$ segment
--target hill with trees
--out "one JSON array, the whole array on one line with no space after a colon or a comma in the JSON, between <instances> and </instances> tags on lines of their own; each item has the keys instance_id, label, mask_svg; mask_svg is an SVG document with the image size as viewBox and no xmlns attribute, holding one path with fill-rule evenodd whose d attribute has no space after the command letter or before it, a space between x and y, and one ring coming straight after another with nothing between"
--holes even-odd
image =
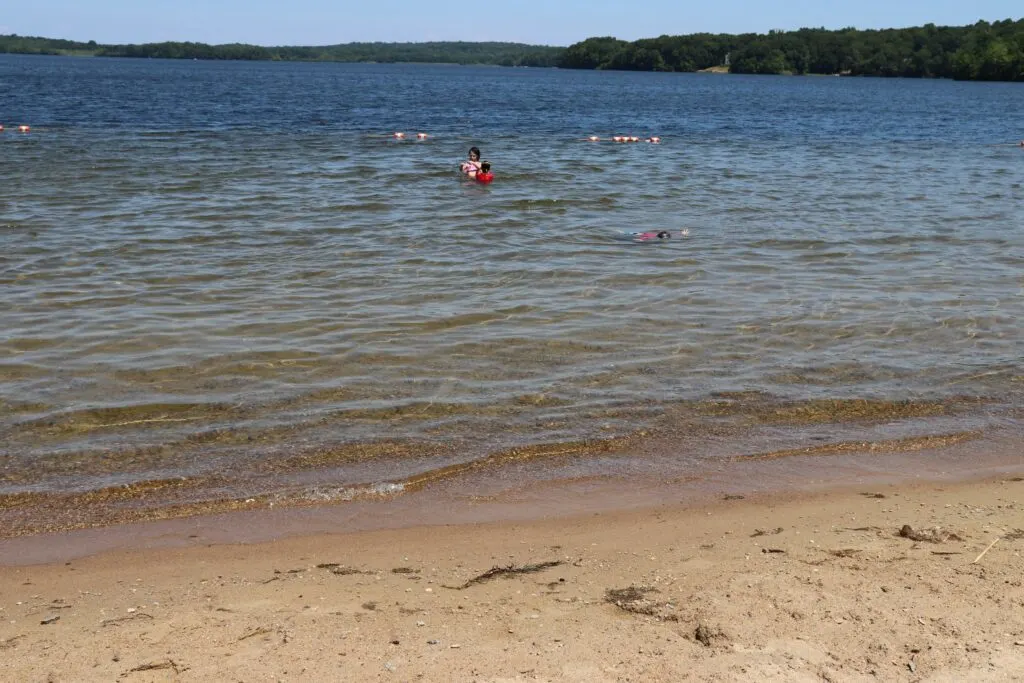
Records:
<instances>
[{"instance_id":1,"label":"hill with trees","mask_svg":"<svg viewBox=\"0 0 1024 683\"><path fill-rule=\"evenodd\" d=\"M211 45L192 42L168 42L131 45L109 45L13 35L0 36L0 53L7 53L149 58L220 60L373 62L386 63L410 62L545 67L555 67L565 48L498 42L355 43L326 46L292 46L270 47L242 44Z\"/></svg>"},{"instance_id":2,"label":"hill with trees","mask_svg":"<svg viewBox=\"0 0 1024 683\"><path fill-rule=\"evenodd\" d=\"M627 42L608 37L590 38L567 48L559 63L562 68L690 72L725 66L732 73L761 74L837 74L861 76L947 78L966 80L1024 81L1024 20L1006 20L992 23L982 21L966 27L941 27L930 24L916 28L873 30L846 29L835 31L820 29L802 29L795 31L773 31L766 34L697 34L654 38Z\"/></svg>"}]
</instances>

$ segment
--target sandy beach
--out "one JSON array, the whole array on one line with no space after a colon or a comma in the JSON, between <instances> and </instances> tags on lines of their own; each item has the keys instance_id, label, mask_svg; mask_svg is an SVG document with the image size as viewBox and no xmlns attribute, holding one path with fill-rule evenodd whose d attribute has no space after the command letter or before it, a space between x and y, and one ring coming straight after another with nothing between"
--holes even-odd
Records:
<instances>
[{"instance_id":1,"label":"sandy beach","mask_svg":"<svg viewBox=\"0 0 1024 683\"><path fill-rule=\"evenodd\" d=\"M517 523L442 526L291 538L261 544L113 551L69 562L0 568L0 640L5 680L18 681L453 681L863 681L1012 681L1024 678L1024 477L1006 476L981 482L917 484L786 496L734 496L711 503Z\"/></svg>"}]
</instances>

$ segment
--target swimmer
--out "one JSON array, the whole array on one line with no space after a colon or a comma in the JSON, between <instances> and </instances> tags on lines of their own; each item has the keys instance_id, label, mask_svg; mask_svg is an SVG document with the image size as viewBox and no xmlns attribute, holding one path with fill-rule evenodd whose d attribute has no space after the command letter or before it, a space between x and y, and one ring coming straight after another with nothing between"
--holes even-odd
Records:
<instances>
[{"instance_id":1,"label":"swimmer","mask_svg":"<svg viewBox=\"0 0 1024 683\"><path fill-rule=\"evenodd\" d=\"M494 176L490 169L491 169L491 164L487 161L482 161L480 165L480 169L478 173L476 173L475 178L477 182L487 184L493 182Z\"/></svg>"},{"instance_id":2,"label":"swimmer","mask_svg":"<svg viewBox=\"0 0 1024 683\"><path fill-rule=\"evenodd\" d=\"M480 169L480 158L481 154L479 148L474 146L469 149L468 156L468 160L461 163L460 168L461 172L466 175L471 179L475 178Z\"/></svg>"},{"instance_id":3,"label":"swimmer","mask_svg":"<svg viewBox=\"0 0 1024 683\"><path fill-rule=\"evenodd\" d=\"M674 236L672 232L668 231L649 231L647 232L641 232L629 233L629 235L634 241L641 242L664 240L670 239ZM675 234L679 237L685 237L689 235L689 230L685 229Z\"/></svg>"}]
</instances>

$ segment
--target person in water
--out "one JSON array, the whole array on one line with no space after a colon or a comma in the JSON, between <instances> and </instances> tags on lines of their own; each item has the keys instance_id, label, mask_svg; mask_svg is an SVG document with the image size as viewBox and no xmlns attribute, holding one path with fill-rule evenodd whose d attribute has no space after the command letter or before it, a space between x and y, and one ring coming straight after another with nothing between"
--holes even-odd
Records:
<instances>
[{"instance_id":1,"label":"person in water","mask_svg":"<svg viewBox=\"0 0 1024 683\"><path fill-rule=\"evenodd\" d=\"M479 148L474 146L470 148L468 155L468 160L461 163L460 168L462 173L466 175L470 178L475 178L481 167L480 157L481 155Z\"/></svg>"},{"instance_id":2,"label":"person in water","mask_svg":"<svg viewBox=\"0 0 1024 683\"><path fill-rule=\"evenodd\" d=\"M487 161L481 161L480 168L475 177L476 181L482 183L487 184L492 182L494 178L493 174L491 171L491 164Z\"/></svg>"},{"instance_id":3,"label":"person in water","mask_svg":"<svg viewBox=\"0 0 1024 683\"><path fill-rule=\"evenodd\" d=\"M638 232L630 234L634 240L639 242L659 240L665 240L673 238L673 233L669 231L650 231L646 232ZM679 237L683 237L688 236L689 232L687 228L675 234Z\"/></svg>"}]
</instances>

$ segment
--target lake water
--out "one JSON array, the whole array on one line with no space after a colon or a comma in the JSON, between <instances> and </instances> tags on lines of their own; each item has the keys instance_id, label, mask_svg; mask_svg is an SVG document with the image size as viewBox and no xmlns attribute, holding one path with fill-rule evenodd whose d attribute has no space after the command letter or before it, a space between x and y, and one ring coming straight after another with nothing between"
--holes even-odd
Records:
<instances>
[{"instance_id":1,"label":"lake water","mask_svg":"<svg viewBox=\"0 0 1024 683\"><path fill-rule=\"evenodd\" d=\"M922 450L967 440L1006 444L1018 458L1024 413L1024 172L1023 88L1018 84L828 78L755 77L423 66L75 59L0 56L0 326L0 535L231 507L245 500L291 504L382 496L388 499L440 482L467 495L488 495L533 481L686 477L739 456L772 457L789 453ZM489 187L464 182L454 170L470 145L481 146L498 179ZM622 241L622 231L687 228L689 236L653 245ZM584 141L618 134L662 137L661 145Z\"/></svg>"}]
</instances>

